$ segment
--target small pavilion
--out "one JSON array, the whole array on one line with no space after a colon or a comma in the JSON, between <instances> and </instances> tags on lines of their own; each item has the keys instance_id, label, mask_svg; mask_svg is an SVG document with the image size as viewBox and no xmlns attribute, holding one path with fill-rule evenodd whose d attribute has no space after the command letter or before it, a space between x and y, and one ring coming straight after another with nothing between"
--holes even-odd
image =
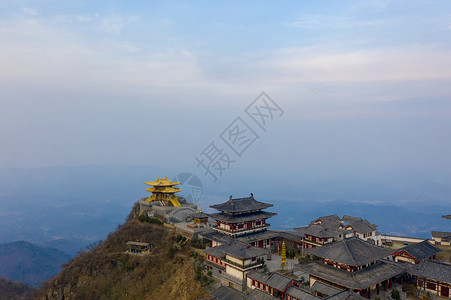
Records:
<instances>
[{"instance_id":1,"label":"small pavilion","mask_svg":"<svg viewBox=\"0 0 451 300\"><path fill-rule=\"evenodd\" d=\"M157 181L145 182L146 185L153 186L150 188L145 189L153 194L147 198L146 201L149 202L155 201L159 202L163 206L170 206L179 207L181 206L178 200L178 197L174 194L181 191L179 188L173 187L178 184L179 186L180 182L173 182L167 179L167 177L161 180L159 176Z\"/></svg>"}]
</instances>

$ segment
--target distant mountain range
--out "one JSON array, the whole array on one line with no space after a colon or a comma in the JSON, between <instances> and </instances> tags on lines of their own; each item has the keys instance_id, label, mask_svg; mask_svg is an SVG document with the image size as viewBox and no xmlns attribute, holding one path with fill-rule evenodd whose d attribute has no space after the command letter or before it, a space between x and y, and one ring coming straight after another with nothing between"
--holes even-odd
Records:
<instances>
[{"instance_id":1,"label":"distant mountain range","mask_svg":"<svg viewBox=\"0 0 451 300\"><path fill-rule=\"evenodd\" d=\"M146 196L144 182L155 179L159 176L176 176L180 170L147 166L121 167L86 166L82 167L66 167L23 169L0 169L0 244L18 240L25 240L45 248L55 248L72 256L89 245L103 239L123 222L136 200ZM451 213L451 203L448 198L451 193L451 184L433 181L428 183L420 180L414 184L389 184L383 181L358 179L348 180L334 178L315 181L299 174L276 176L274 171L269 171L249 169L248 173L244 170L236 170L237 176L224 177L216 184L212 184L199 175L203 181L203 194L198 203L202 202L204 211L211 212L209 206L224 201L232 194L236 197L246 196L253 192L257 200L274 204L271 210L279 214L270 220L272 229L291 229L307 224L316 217L332 214L358 216L378 225L381 233L428 238L431 230L440 231L451 231L451 222L440 216ZM190 192L188 187L182 187L182 193Z\"/></svg>"},{"instance_id":2,"label":"distant mountain range","mask_svg":"<svg viewBox=\"0 0 451 300\"><path fill-rule=\"evenodd\" d=\"M52 248L44 248L25 241L17 241L12 243L0 244L0 277L5 277L14 281L19 281L33 287L37 287L44 281L48 280L58 273L61 269L61 265L69 261L71 256L59 250Z\"/></svg>"},{"instance_id":3,"label":"distant mountain range","mask_svg":"<svg viewBox=\"0 0 451 300\"><path fill-rule=\"evenodd\" d=\"M37 290L34 288L19 282L15 282L5 278L0 278L0 299L15 300L27 300L33 298Z\"/></svg>"}]
</instances>

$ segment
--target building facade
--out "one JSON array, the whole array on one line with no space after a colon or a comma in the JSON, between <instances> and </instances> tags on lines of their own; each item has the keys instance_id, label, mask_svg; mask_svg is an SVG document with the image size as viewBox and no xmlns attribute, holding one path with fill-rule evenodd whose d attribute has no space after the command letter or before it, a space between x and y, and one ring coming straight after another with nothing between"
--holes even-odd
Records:
<instances>
[{"instance_id":1,"label":"building facade","mask_svg":"<svg viewBox=\"0 0 451 300\"><path fill-rule=\"evenodd\" d=\"M409 268L408 272L416 277L416 286L420 289L425 292L429 292L437 295L443 298L450 299L451 279L451 265L443 263L436 261L432 261L426 260L414 265Z\"/></svg>"},{"instance_id":2,"label":"building facade","mask_svg":"<svg viewBox=\"0 0 451 300\"><path fill-rule=\"evenodd\" d=\"M269 232L270 225L267 221L269 218L276 215L276 213L268 212L263 210L274 205L255 200L252 193L250 197L233 199L231 195L227 202L210 206L212 208L221 212L219 213L208 214L216 223L210 231L205 232L202 236L207 239L211 240L214 247L226 243L228 243L234 239L261 248L265 248L270 247L272 239L277 235L273 232Z\"/></svg>"},{"instance_id":3,"label":"building facade","mask_svg":"<svg viewBox=\"0 0 451 300\"><path fill-rule=\"evenodd\" d=\"M230 286L242 291L246 291L246 282L247 274L252 271L262 267L264 261L270 254L268 250L256 247L234 240L231 243L205 249L206 263L208 270L212 271L213 276L223 285Z\"/></svg>"}]
</instances>

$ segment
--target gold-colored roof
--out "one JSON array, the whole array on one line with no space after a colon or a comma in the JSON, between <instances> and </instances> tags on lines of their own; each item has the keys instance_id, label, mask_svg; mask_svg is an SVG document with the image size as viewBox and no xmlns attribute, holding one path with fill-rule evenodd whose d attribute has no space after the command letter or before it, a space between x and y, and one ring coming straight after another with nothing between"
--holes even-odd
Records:
<instances>
[{"instance_id":1,"label":"gold-colored roof","mask_svg":"<svg viewBox=\"0 0 451 300\"><path fill-rule=\"evenodd\" d=\"M160 179L160 177L158 177L158 180L149 182L145 182L146 185L154 186L158 187L157 186L161 187L168 186L178 185L181 183L179 182L173 182L167 179L167 177L163 178L165 179Z\"/></svg>"},{"instance_id":2,"label":"gold-colored roof","mask_svg":"<svg viewBox=\"0 0 451 300\"><path fill-rule=\"evenodd\" d=\"M173 193L180 192L181 190L177 188L171 187L154 187L150 188L148 188L145 190L151 192L164 193Z\"/></svg>"}]
</instances>

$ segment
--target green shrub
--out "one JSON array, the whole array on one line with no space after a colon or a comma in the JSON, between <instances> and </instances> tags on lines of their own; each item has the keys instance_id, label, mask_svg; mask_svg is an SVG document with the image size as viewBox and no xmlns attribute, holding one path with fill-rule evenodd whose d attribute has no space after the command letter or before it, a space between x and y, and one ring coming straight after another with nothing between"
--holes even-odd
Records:
<instances>
[{"instance_id":1,"label":"green shrub","mask_svg":"<svg viewBox=\"0 0 451 300\"><path fill-rule=\"evenodd\" d=\"M177 248L173 246L171 246L168 250L168 255L171 259L174 258L175 255L177 251Z\"/></svg>"},{"instance_id":2,"label":"green shrub","mask_svg":"<svg viewBox=\"0 0 451 300\"><path fill-rule=\"evenodd\" d=\"M192 239L190 242L192 247L199 249L205 249L206 247L206 245L204 241L202 240L204 239Z\"/></svg>"},{"instance_id":3,"label":"green shrub","mask_svg":"<svg viewBox=\"0 0 451 300\"><path fill-rule=\"evenodd\" d=\"M391 297L395 300L399 300L400 298L400 294L398 290L397 289L393 289L392 294L391 292Z\"/></svg>"},{"instance_id":4,"label":"green shrub","mask_svg":"<svg viewBox=\"0 0 451 300\"><path fill-rule=\"evenodd\" d=\"M138 217L138 221L143 222L149 223L153 223L162 225L163 223L162 221L156 218L152 218L144 214Z\"/></svg>"}]
</instances>

